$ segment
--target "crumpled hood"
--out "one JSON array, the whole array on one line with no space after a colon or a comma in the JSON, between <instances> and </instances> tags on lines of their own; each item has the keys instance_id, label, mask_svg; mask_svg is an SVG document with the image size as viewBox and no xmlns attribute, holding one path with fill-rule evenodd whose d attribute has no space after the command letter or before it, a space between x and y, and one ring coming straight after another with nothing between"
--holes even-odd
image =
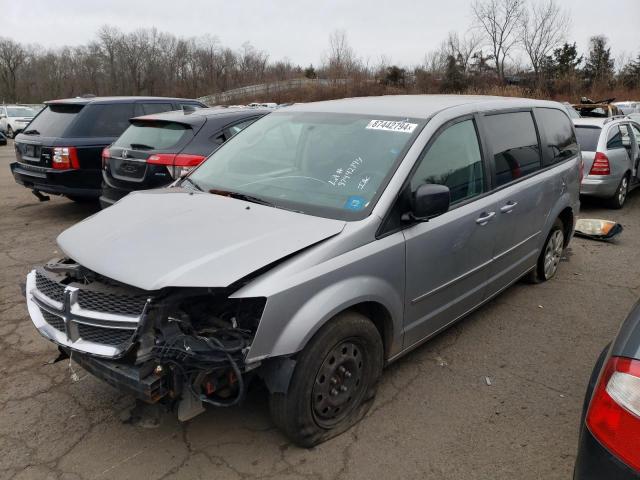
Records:
<instances>
[{"instance_id":1,"label":"crumpled hood","mask_svg":"<svg viewBox=\"0 0 640 480\"><path fill-rule=\"evenodd\" d=\"M85 267L112 279L147 290L153 290L169 286L209 287L225 287L266 265L337 234L344 228L345 222L306 215L211 194L186 192L185 190L173 189L133 193L114 205L65 230L56 240L64 253Z\"/></svg>"}]
</instances>

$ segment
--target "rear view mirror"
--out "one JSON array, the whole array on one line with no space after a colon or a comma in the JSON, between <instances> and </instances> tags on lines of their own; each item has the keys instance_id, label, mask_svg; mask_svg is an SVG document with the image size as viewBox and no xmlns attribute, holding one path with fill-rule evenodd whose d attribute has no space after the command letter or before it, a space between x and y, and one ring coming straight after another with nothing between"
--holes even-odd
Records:
<instances>
[{"instance_id":1,"label":"rear view mirror","mask_svg":"<svg viewBox=\"0 0 640 480\"><path fill-rule=\"evenodd\" d=\"M403 219L408 220L426 221L448 211L450 203L450 192L449 188L443 185L433 184L423 184L418 187L416 191L412 193L410 201L411 207L409 214L405 214Z\"/></svg>"}]
</instances>

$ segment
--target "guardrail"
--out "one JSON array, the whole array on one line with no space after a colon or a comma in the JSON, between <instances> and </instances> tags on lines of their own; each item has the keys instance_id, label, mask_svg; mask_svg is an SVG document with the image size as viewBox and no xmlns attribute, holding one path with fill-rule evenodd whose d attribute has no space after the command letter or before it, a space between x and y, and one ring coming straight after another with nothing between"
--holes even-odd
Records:
<instances>
[{"instance_id":1,"label":"guardrail","mask_svg":"<svg viewBox=\"0 0 640 480\"><path fill-rule=\"evenodd\" d=\"M295 79L252 85L238 88L198 98L199 101L211 106L221 103L226 103L236 98L256 95L272 94L289 90L298 89L304 86L320 86L343 85L347 83L349 79L310 79L305 78L301 79Z\"/></svg>"}]
</instances>

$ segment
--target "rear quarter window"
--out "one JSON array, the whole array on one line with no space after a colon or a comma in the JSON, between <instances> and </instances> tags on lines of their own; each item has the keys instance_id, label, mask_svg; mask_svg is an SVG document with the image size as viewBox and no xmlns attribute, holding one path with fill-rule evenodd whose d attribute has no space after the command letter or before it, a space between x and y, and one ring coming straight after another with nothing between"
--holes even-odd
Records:
<instances>
[{"instance_id":1,"label":"rear quarter window","mask_svg":"<svg viewBox=\"0 0 640 480\"><path fill-rule=\"evenodd\" d=\"M86 106L81 116L68 134L68 136L81 137L116 137L122 134L129 126L129 119L134 116L134 103L115 103L113 104L91 104Z\"/></svg>"},{"instance_id":2,"label":"rear quarter window","mask_svg":"<svg viewBox=\"0 0 640 480\"><path fill-rule=\"evenodd\" d=\"M80 112L84 107L84 105L72 104L60 104L54 105L52 104L45 107L32 121L29 125L26 131L31 131L43 137L61 137Z\"/></svg>"},{"instance_id":3,"label":"rear quarter window","mask_svg":"<svg viewBox=\"0 0 640 480\"><path fill-rule=\"evenodd\" d=\"M536 111L536 116L546 135L547 148L549 152L549 158L543 159L543 166L552 165L577 155L578 151L578 146L571 122L567 116L562 112L558 110L549 108L538 108Z\"/></svg>"},{"instance_id":4,"label":"rear quarter window","mask_svg":"<svg viewBox=\"0 0 640 480\"><path fill-rule=\"evenodd\" d=\"M592 126L576 126L576 134L578 142L582 151L595 152L597 149L598 142L601 132L601 127Z\"/></svg>"},{"instance_id":5,"label":"rear quarter window","mask_svg":"<svg viewBox=\"0 0 640 480\"><path fill-rule=\"evenodd\" d=\"M496 181L496 186L500 186L537 171L541 168L540 152L535 125L530 112L514 112L510 113L494 114L485 116L483 121L488 141L492 147Z\"/></svg>"}]
</instances>

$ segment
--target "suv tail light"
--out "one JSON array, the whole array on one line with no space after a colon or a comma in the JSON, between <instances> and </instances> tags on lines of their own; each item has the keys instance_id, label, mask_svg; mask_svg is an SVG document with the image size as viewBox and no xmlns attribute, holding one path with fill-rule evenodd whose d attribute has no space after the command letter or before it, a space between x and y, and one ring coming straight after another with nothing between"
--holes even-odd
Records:
<instances>
[{"instance_id":1,"label":"suv tail light","mask_svg":"<svg viewBox=\"0 0 640 480\"><path fill-rule=\"evenodd\" d=\"M111 155L110 152L109 148L104 148L101 155L102 164L102 168L105 168L108 162Z\"/></svg>"},{"instance_id":2,"label":"suv tail light","mask_svg":"<svg viewBox=\"0 0 640 480\"><path fill-rule=\"evenodd\" d=\"M621 357L612 357L607 364L602 374L590 403L586 419L587 426L591 432L605 447L626 464L635 470L640 471L640 448L637 441L640 436L640 361Z\"/></svg>"},{"instance_id":3,"label":"suv tail light","mask_svg":"<svg viewBox=\"0 0 640 480\"><path fill-rule=\"evenodd\" d=\"M175 179L185 175L194 168L204 161L206 157L201 155L183 154L153 154L147 158L147 163L166 166L171 176Z\"/></svg>"},{"instance_id":4,"label":"suv tail light","mask_svg":"<svg viewBox=\"0 0 640 480\"><path fill-rule=\"evenodd\" d=\"M79 165L77 153L77 149L74 147L53 147L52 168L55 169L64 170L69 169L78 169Z\"/></svg>"},{"instance_id":5,"label":"suv tail light","mask_svg":"<svg viewBox=\"0 0 640 480\"><path fill-rule=\"evenodd\" d=\"M594 160L589 175L610 175L610 166L608 156L601 152L596 152Z\"/></svg>"}]
</instances>

